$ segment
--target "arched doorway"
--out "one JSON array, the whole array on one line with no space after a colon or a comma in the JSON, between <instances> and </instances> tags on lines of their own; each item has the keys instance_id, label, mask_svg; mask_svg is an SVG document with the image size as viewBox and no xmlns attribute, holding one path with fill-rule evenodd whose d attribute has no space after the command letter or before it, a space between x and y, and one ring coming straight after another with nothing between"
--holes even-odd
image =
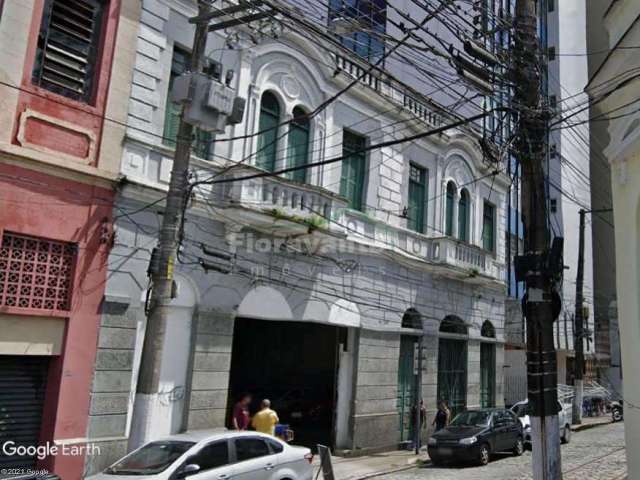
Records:
<instances>
[{"instance_id":1,"label":"arched doorway","mask_svg":"<svg viewBox=\"0 0 640 480\"><path fill-rule=\"evenodd\" d=\"M416 347L418 340L418 336L414 334L402 334L400 340L400 346L398 372L398 392L397 405L399 417L400 442L413 439L413 423L412 411L413 407L417 402L417 390L416 351ZM403 316L401 325L403 329L422 330L422 318L419 312L413 308L409 308Z\"/></svg>"},{"instance_id":2,"label":"arched doorway","mask_svg":"<svg viewBox=\"0 0 640 480\"><path fill-rule=\"evenodd\" d=\"M439 330L438 376L437 399L446 401L452 413L452 416L466 409L467 385L467 351L468 329L463 320L450 314L442 320Z\"/></svg>"},{"instance_id":3,"label":"arched doorway","mask_svg":"<svg viewBox=\"0 0 640 480\"><path fill-rule=\"evenodd\" d=\"M495 407L496 399L496 346L494 342L496 337L495 329L492 323L488 320L483 323L481 330L481 336L484 341L480 344L480 403L483 408Z\"/></svg>"}]
</instances>

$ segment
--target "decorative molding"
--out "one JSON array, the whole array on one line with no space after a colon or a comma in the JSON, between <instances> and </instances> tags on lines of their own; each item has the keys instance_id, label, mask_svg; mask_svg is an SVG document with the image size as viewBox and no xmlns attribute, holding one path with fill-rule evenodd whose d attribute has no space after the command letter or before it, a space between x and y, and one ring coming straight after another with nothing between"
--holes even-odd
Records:
<instances>
[{"instance_id":1,"label":"decorative molding","mask_svg":"<svg viewBox=\"0 0 640 480\"><path fill-rule=\"evenodd\" d=\"M291 99L296 99L300 96L301 92L301 87L298 81L295 76L286 74L281 77L280 84L283 93Z\"/></svg>"},{"instance_id":2,"label":"decorative molding","mask_svg":"<svg viewBox=\"0 0 640 480\"><path fill-rule=\"evenodd\" d=\"M19 128L17 135L17 139L21 146L44 153L54 155L59 158L61 157L65 159L89 165L95 163L96 159L96 135L92 130L79 126L73 123L56 118L31 109L27 109L20 115ZM86 157L79 157L45 146L27 140L27 120L34 119L50 124L52 128L64 129L70 132L80 134L86 137L88 148Z\"/></svg>"}]
</instances>

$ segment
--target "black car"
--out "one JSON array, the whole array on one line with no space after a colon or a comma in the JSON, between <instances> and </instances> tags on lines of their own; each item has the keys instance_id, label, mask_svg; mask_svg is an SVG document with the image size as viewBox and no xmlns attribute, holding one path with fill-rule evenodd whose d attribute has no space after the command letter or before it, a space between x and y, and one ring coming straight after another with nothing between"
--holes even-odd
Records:
<instances>
[{"instance_id":1,"label":"black car","mask_svg":"<svg viewBox=\"0 0 640 480\"><path fill-rule=\"evenodd\" d=\"M489 463L491 454L498 452L505 452L509 451L518 456L523 454L524 449L522 425L514 413L505 409L480 409L476 410L468 410L457 415L447 427L433 434L428 441L428 454L433 464L437 465L447 462L461 463L472 462L482 465Z\"/></svg>"}]
</instances>

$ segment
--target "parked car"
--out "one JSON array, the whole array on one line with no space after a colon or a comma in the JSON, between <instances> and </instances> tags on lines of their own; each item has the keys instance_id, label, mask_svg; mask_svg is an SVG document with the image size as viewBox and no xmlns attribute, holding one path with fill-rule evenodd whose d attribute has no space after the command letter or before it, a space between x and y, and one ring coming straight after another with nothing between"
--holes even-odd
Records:
<instances>
[{"instance_id":1,"label":"parked car","mask_svg":"<svg viewBox=\"0 0 640 480\"><path fill-rule=\"evenodd\" d=\"M197 432L174 435L161 440L150 442L124 457L101 473L91 477L87 480L174 480L186 478L193 480L215 480L231 478L238 480L311 480L313 456L308 448L291 446L271 436L255 432L199 431Z\"/></svg>"},{"instance_id":2,"label":"parked car","mask_svg":"<svg viewBox=\"0 0 640 480\"><path fill-rule=\"evenodd\" d=\"M524 439L522 426L515 414L507 409L480 409L478 410L468 410L457 415L447 427L433 434L428 441L428 454L433 464L437 465L447 462L463 463L474 462L480 465L488 464L493 453L509 451L518 456L524 452Z\"/></svg>"},{"instance_id":3,"label":"parked car","mask_svg":"<svg viewBox=\"0 0 640 480\"><path fill-rule=\"evenodd\" d=\"M621 402L612 402L611 407L612 422L616 422L623 421L623 403Z\"/></svg>"},{"instance_id":4,"label":"parked car","mask_svg":"<svg viewBox=\"0 0 640 480\"><path fill-rule=\"evenodd\" d=\"M525 444L530 447L531 445L531 426L529 414L529 407L528 400L527 400L514 404L510 409L518 416L523 427ZM569 444L571 437L571 408L564 407L562 403L558 401L558 416L561 442L564 444Z\"/></svg>"}]
</instances>

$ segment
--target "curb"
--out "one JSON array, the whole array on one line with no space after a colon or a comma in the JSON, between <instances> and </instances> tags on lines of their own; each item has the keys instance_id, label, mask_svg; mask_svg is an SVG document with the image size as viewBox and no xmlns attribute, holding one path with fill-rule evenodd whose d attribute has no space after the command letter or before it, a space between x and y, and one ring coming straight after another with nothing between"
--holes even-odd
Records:
<instances>
[{"instance_id":1,"label":"curb","mask_svg":"<svg viewBox=\"0 0 640 480\"><path fill-rule=\"evenodd\" d=\"M415 459L410 462L410 464L401 466L395 467L391 469L381 471L368 473L363 475L347 477L348 478L344 480L365 480L394 473L400 472L416 468L420 468L423 466L432 463L427 459ZM421 461L423 463L418 463Z\"/></svg>"},{"instance_id":2,"label":"curb","mask_svg":"<svg viewBox=\"0 0 640 480\"><path fill-rule=\"evenodd\" d=\"M420 467L414 463L413 464L382 471L376 472L371 473L360 476L348 477L348 480L365 480L394 473L400 472Z\"/></svg>"},{"instance_id":3,"label":"curb","mask_svg":"<svg viewBox=\"0 0 640 480\"><path fill-rule=\"evenodd\" d=\"M571 428L572 432L578 432L598 427L608 425L615 423L616 422L609 421L605 422L601 422L582 424L576 425L572 425Z\"/></svg>"}]
</instances>

